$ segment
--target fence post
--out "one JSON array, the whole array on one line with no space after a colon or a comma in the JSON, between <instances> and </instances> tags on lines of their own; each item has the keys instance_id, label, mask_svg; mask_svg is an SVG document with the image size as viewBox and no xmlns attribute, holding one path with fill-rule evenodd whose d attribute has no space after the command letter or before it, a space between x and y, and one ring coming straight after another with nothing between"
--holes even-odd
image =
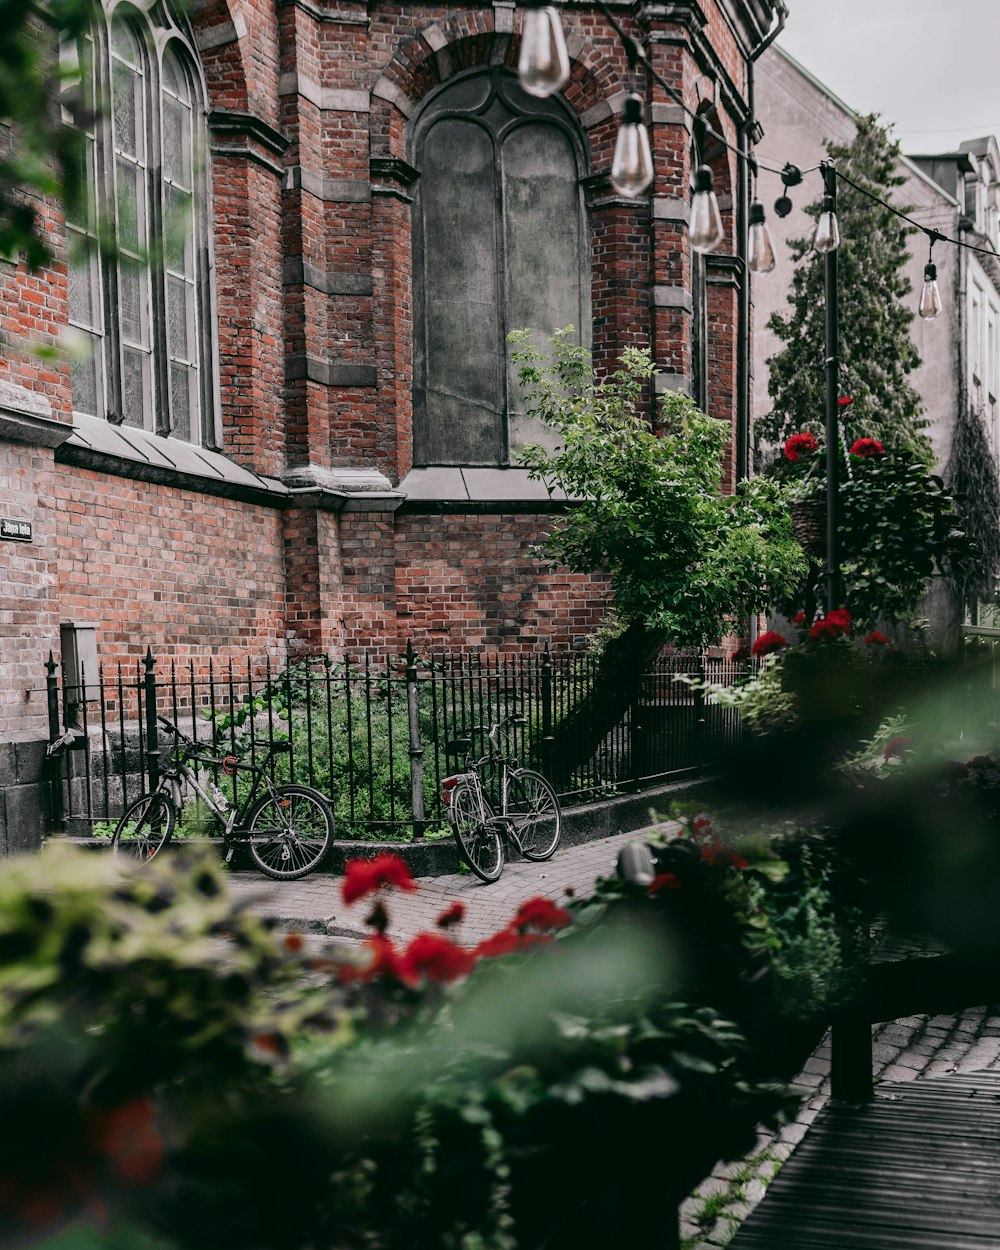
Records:
<instances>
[{"instance_id":1,"label":"fence post","mask_svg":"<svg viewBox=\"0 0 1000 1250\"><path fill-rule=\"evenodd\" d=\"M147 645L147 652L143 662L145 671L143 680L145 699L146 738L146 760L150 794L156 791L159 780L159 761L157 711L157 686L155 672L155 660L151 653L151 649Z\"/></svg>"},{"instance_id":2,"label":"fence post","mask_svg":"<svg viewBox=\"0 0 1000 1250\"><path fill-rule=\"evenodd\" d=\"M706 763L705 757L706 741L706 723L705 710L706 706L705 693L706 669L704 652L699 655L697 681L693 691L694 699L695 723L695 760L700 767Z\"/></svg>"},{"instance_id":3,"label":"fence post","mask_svg":"<svg viewBox=\"0 0 1000 1250\"><path fill-rule=\"evenodd\" d=\"M547 641L544 648L541 666L542 739L541 746L542 771L548 776L554 776L554 749L555 741L553 733L553 667L549 645Z\"/></svg>"},{"instance_id":4,"label":"fence post","mask_svg":"<svg viewBox=\"0 0 1000 1250\"><path fill-rule=\"evenodd\" d=\"M407 700L413 834L415 838L423 838L426 826L424 800L422 756L423 752L419 721L418 684L416 661L412 646L412 640L407 641L405 677Z\"/></svg>"},{"instance_id":5,"label":"fence post","mask_svg":"<svg viewBox=\"0 0 1000 1250\"><path fill-rule=\"evenodd\" d=\"M639 693L630 701L629 710L629 754L630 772L629 787L636 792L640 791L643 772L641 765L646 754L644 740L645 727L642 720L641 705L641 686Z\"/></svg>"},{"instance_id":6,"label":"fence post","mask_svg":"<svg viewBox=\"0 0 1000 1250\"><path fill-rule=\"evenodd\" d=\"M45 667L47 672L46 685L49 737L51 743L60 737L60 725L57 668L51 649ZM62 832L65 828L65 823L62 786L62 767L60 754L49 758L49 787L52 824Z\"/></svg>"}]
</instances>

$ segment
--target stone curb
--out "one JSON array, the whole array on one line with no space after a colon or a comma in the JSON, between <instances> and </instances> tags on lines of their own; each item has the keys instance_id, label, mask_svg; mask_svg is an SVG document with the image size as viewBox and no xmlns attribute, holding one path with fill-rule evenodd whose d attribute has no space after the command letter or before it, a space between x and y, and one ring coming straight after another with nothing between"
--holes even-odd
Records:
<instances>
[{"instance_id":1,"label":"stone curb","mask_svg":"<svg viewBox=\"0 0 1000 1250\"><path fill-rule=\"evenodd\" d=\"M665 809L671 801L683 797L694 798L698 790L711 779L703 776L647 789L635 794L618 795L594 802L564 809L562 839L563 846L576 846L622 832L648 827L666 815ZM381 853L391 853L403 859L414 877L434 877L450 875L460 870L454 839L448 835L439 839L411 842L334 839L319 875L342 875L347 859L372 858ZM220 846L220 839L191 838L172 842L169 849L174 853ZM48 840L70 843L97 852L109 850L109 839L56 836ZM253 868L238 849L233 861L233 868Z\"/></svg>"}]
</instances>

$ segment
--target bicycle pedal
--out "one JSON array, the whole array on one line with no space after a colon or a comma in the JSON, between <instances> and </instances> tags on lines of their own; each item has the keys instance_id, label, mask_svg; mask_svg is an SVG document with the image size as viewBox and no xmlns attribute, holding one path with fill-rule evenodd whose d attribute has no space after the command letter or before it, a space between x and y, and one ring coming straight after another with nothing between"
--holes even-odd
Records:
<instances>
[{"instance_id":1,"label":"bicycle pedal","mask_svg":"<svg viewBox=\"0 0 1000 1250\"><path fill-rule=\"evenodd\" d=\"M232 859L235 851L235 847L230 847L226 852L224 862L228 864Z\"/></svg>"}]
</instances>

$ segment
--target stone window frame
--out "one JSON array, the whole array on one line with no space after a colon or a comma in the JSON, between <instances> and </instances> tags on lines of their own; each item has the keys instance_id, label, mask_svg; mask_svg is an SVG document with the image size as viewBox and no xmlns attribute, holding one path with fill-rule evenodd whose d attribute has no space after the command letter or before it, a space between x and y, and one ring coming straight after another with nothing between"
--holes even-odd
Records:
<instances>
[{"instance_id":1,"label":"stone window frame","mask_svg":"<svg viewBox=\"0 0 1000 1250\"><path fill-rule=\"evenodd\" d=\"M208 114L208 93L194 35L188 24L156 0L122 0L104 5L89 34L97 99L110 102L102 116L98 109L90 137L93 146L89 214L91 219L83 223L66 222L68 234L87 235L91 242L87 263L98 274L94 288L99 312L91 331L98 344L98 413L113 425L129 426L211 448L221 448L222 434L217 398L217 361ZM118 249L94 246L100 238L118 238L117 190L115 177L116 145L111 115L112 26L122 21L139 41L143 63L144 146L147 154L143 172L151 261L146 267L150 366L141 401L141 423L127 420L124 401L123 338L118 314L120 297ZM177 434L172 414L167 304L167 264L154 262L158 245L163 244L168 180L162 162L164 96L170 94L164 83L163 61L168 52L185 80L191 103L193 182L192 188L191 281L194 302L188 322L193 350L189 358L197 371L198 414L189 432ZM80 63L79 50L63 49L63 62ZM71 91L76 85L71 77L66 82Z\"/></svg>"},{"instance_id":2,"label":"stone window frame","mask_svg":"<svg viewBox=\"0 0 1000 1250\"><path fill-rule=\"evenodd\" d=\"M419 397L422 379L426 376L426 362L420 349L420 337L422 325L421 280L425 251L420 205L420 148L424 136L433 124L449 116L472 117L487 112L498 94L509 108L511 101L503 96L503 83L517 84L517 74L508 67L494 64L477 66L450 76L424 99L410 120L408 131L408 155L416 174L411 232L413 263L413 331L412 336L414 449L416 454L417 431L422 415L419 410ZM524 113L514 126L530 125L536 119L559 129L569 140L576 158L581 230L579 263L584 302L589 315L593 276L592 233L586 189L590 180L591 160L588 135L579 116L560 94L544 99L531 99L532 113ZM456 85L473 78L487 75L493 78L485 103L471 112L447 107L447 96ZM505 469L510 465L509 423L510 411L506 372L502 370L504 424L503 439L504 449L500 460L481 467ZM576 327L582 332L584 344L589 347L591 328L588 317L587 325ZM500 326L508 324L505 302L498 312ZM415 467L432 467L431 462L415 454ZM496 183L502 185L502 173ZM464 468L476 468L471 463Z\"/></svg>"}]
</instances>

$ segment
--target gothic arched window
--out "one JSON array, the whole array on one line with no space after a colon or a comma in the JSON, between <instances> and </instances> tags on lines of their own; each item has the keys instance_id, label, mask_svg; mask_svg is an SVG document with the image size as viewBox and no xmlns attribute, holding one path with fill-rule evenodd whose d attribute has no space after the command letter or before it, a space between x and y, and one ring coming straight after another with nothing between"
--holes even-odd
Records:
<instances>
[{"instance_id":1,"label":"gothic arched window","mask_svg":"<svg viewBox=\"0 0 1000 1250\"><path fill-rule=\"evenodd\" d=\"M81 345L71 370L74 411L194 442L215 443L207 217L207 184L204 91L191 44L158 5L151 13L120 3L78 45L79 81L94 120L83 136L84 208L67 225L69 268L69 318Z\"/></svg>"},{"instance_id":2,"label":"gothic arched window","mask_svg":"<svg viewBox=\"0 0 1000 1250\"><path fill-rule=\"evenodd\" d=\"M522 93L513 74L499 69L472 72L449 82L429 99L413 126L412 156L419 173L414 210L414 455L415 464L502 465L510 462L520 444L540 438L521 413L516 370L509 365L506 336L511 329L530 328L544 341L555 329L571 325L589 343L590 297L589 241L580 181L587 171L584 143L574 116L560 100L539 100Z\"/></svg>"}]
</instances>

